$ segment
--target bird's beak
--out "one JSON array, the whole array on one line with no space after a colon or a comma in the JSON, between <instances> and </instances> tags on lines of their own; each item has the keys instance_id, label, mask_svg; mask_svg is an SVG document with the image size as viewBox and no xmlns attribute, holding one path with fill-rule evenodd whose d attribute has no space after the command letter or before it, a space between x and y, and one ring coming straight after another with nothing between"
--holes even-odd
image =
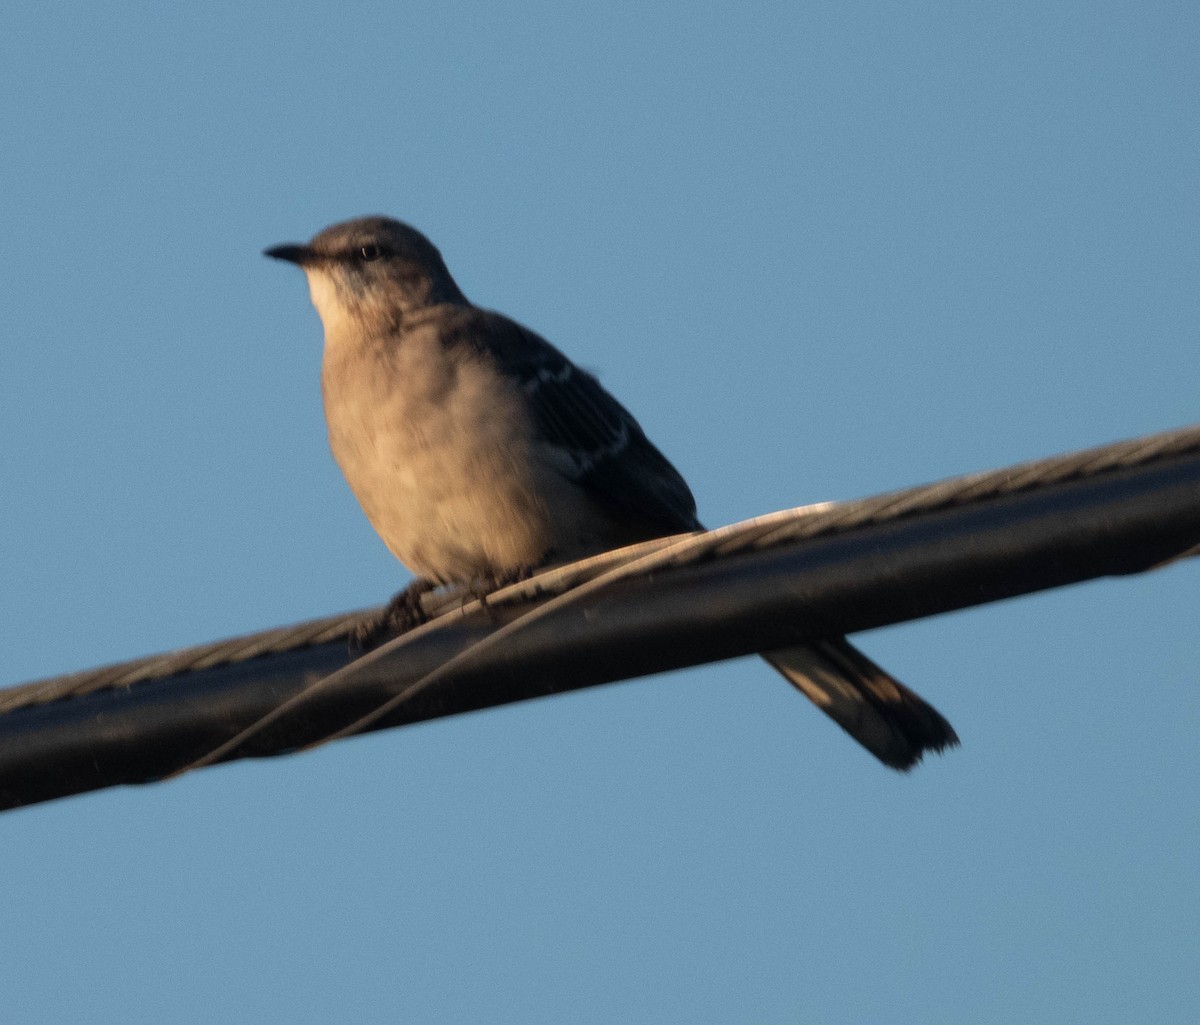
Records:
<instances>
[{"instance_id":1,"label":"bird's beak","mask_svg":"<svg viewBox=\"0 0 1200 1025\"><path fill-rule=\"evenodd\" d=\"M315 254L310 247L298 244L282 244L264 250L264 255L273 258L293 263L302 267L312 262L315 258Z\"/></svg>"}]
</instances>

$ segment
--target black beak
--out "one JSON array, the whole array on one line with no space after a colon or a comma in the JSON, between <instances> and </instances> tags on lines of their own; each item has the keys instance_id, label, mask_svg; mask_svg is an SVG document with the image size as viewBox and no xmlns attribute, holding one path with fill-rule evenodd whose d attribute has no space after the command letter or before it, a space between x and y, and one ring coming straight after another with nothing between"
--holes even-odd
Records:
<instances>
[{"instance_id":1,"label":"black beak","mask_svg":"<svg viewBox=\"0 0 1200 1025\"><path fill-rule=\"evenodd\" d=\"M293 263L302 266L313 261L315 254L308 246L296 244L282 244L264 250L264 255L273 258Z\"/></svg>"}]
</instances>

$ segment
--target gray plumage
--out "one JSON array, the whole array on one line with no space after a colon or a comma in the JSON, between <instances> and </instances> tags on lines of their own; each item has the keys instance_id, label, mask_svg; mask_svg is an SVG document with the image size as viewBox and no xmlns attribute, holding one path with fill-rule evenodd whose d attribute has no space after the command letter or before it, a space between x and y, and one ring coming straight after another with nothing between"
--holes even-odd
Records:
<instances>
[{"instance_id":1,"label":"gray plumage","mask_svg":"<svg viewBox=\"0 0 1200 1025\"><path fill-rule=\"evenodd\" d=\"M540 336L499 314L472 306L455 282L436 248L417 230L388 218L370 217L331 226L304 245L283 245L266 254L302 266L325 331L322 389L331 450L372 525L395 556L418 576L443 585L504 576L524 567L572 559L649 538L700 529L693 496L680 474L648 439L635 418L598 383ZM925 749L939 750L958 741L951 727L936 711L841 638L764 655L781 673L886 764L903 769L913 766Z\"/></svg>"}]
</instances>

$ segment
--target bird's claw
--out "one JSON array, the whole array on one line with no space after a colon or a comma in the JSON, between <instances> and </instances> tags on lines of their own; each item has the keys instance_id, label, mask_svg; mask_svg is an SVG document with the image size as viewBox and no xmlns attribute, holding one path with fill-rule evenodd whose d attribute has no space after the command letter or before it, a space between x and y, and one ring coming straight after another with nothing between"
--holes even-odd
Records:
<instances>
[{"instance_id":1,"label":"bird's claw","mask_svg":"<svg viewBox=\"0 0 1200 1025\"><path fill-rule=\"evenodd\" d=\"M400 635L428 621L428 615L425 611L421 599L423 595L436 587L436 583L423 579L415 579L403 590L396 594L380 614L365 620L356 627L352 636L352 645L360 651L369 650L387 640Z\"/></svg>"}]
</instances>

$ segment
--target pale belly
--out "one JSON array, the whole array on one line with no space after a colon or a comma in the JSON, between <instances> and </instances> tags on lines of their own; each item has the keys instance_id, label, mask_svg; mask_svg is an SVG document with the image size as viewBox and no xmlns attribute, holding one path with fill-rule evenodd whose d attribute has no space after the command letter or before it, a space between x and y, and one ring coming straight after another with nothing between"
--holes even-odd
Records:
<instances>
[{"instance_id":1,"label":"pale belly","mask_svg":"<svg viewBox=\"0 0 1200 1025\"><path fill-rule=\"evenodd\" d=\"M396 557L415 574L442 583L463 582L539 564L550 556L573 557L605 547L606 520L574 484L534 457L532 433L516 388L498 388L482 374L460 374L461 364L444 361L432 375L426 363L420 369L421 388L412 386L418 374L410 364L421 352L345 357L327 352L322 382L331 450L376 532Z\"/></svg>"}]
</instances>

